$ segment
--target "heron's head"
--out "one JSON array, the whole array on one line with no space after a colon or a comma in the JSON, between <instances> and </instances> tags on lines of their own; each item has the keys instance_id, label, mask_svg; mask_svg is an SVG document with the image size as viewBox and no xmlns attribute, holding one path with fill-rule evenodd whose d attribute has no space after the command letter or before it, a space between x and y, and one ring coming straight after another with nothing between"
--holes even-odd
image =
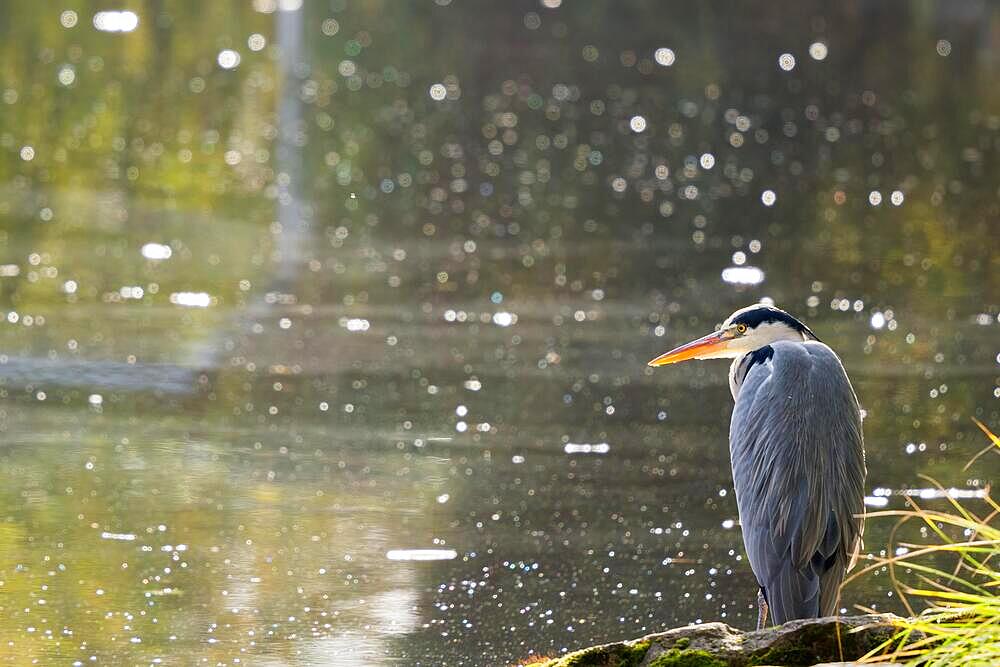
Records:
<instances>
[{"instance_id":1,"label":"heron's head","mask_svg":"<svg viewBox=\"0 0 1000 667\"><path fill-rule=\"evenodd\" d=\"M692 359L739 358L771 343L783 340L794 341L819 340L807 326L783 310L762 304L756 304L736 311L725 320L718 330L674 349L650 361L648 366L660 366Z\"/></svg>"}]
</instances>

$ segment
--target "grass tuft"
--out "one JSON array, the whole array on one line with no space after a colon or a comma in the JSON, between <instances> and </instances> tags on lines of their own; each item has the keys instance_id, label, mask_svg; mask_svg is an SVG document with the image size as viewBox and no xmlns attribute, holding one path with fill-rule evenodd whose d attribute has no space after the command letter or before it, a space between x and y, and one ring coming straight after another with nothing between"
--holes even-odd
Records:
<instances>
[{"instance_id":1,"label":"grass tuft","mask_svg":"<svg viewBox=\"0 0 1000 667\"><path fill-rule=\"evenodd\" d=\"M886 557L870 557L871 563L848 578L844 583L877 570L888 569L897 594L912 618L899 620L897 633L861 659L866 663L899 662L930 667L1000 665L1000 513L1000 505L991 496L987 487L981 508L971 509L972 503L962 503L946 494L951 506L950 511L928 511L908 496L909 509L869 513L866 518L894 517L898 520L891 533ZM988 452L1000 455L1000 439L978 420L974 420L990 440L990 447L978 454L977 458ZM917 543L896 540L898 535L912 529L915 521L927 539ZM933 478L925 480L943 490Z\"/></svg>"}]
</instances>

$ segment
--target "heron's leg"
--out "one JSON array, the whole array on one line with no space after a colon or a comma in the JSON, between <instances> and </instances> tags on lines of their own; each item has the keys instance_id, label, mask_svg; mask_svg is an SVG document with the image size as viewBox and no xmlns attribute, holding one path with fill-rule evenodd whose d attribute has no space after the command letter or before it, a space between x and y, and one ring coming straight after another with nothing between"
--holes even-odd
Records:
<instances>
[{"instance_id":1,"label":"heron's leg","mask_svg":"<svg viewBox=\"0 0 1000 667\"><path fill-rule=\"evenodd\" d=\"M758 590L757 598L758 608L758 613L757 630L762 630L765 626L768 615L768 605L762 590Z\"/></svg>"}]
</instances>

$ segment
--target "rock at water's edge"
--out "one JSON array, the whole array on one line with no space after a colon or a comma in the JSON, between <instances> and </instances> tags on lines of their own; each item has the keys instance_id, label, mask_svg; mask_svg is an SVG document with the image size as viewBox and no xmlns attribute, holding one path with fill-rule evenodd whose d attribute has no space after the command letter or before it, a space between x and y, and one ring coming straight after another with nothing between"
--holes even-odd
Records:
<instances>
[{"instance_id":1,"label":"rock at water's edge","mask_svg":"<svg viewBox=\"0 0 1000 667\"><path fill-rule=\"evenodd\" d=\"M559 658L523 663L531 667L745 667L766 665L797 666L807 667L824 663L842 664L857 659L886 642L898 632L894 622L899 618L890 614L844 617L832 617L799 620L759 631L743 632L720 622L687 626L649 635L637 640L619 642L583 649Z\"/></svg>"}]
</instances>

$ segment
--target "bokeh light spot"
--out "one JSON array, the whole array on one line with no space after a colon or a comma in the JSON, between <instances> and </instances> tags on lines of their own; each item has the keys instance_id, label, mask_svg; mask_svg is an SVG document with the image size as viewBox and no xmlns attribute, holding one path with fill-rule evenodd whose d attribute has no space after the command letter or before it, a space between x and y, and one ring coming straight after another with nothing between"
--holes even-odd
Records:
<instances>
[{"instance_id":1,"label":"bokeh light spot","mask_svg":"<svg viewBox=\"0 0 1000 667\"><path fill-rule=\"evenodd\" d=\"M654 52L654 59L657 64L666 67L672 66L675 62L676 58L675 53L671 48L661 47Z\"/></svg>"},{"instance_id":2,"label":"bokeh light spot","mask_svg":"<svg viewBox=\"0 0 1000 667\"><path fill-rule=\"evenodd\" d=\"M443 84L439 83L435 83L430 87L429 92L430 97L434 100L439 101L444 100L447 94L447 89Z\"/></svg>"},{"instance_id":3,"label":"bokeh light spot","mask_svg":"<svg viewBox=\"0 0 1000 667\"><path fill-rule=\"evenodd\" d=\"M825 60L828 54L828 47L822 42L813 42L809 48L809 55L815 60L820 61Z\"/></svg>"},{"instance_id":4,"label":"bokeh light spot","mask_svg":"<svg viewBox=\"0 0 1000 667\"><path fill-rule=\"evenodd\" d=\"M220 67L228 70L235 69L239 64L241 59L239 53L231 49L226 49L221 51L220 51L217 57L217 62Z\"/></svg>"}]
</instances>

